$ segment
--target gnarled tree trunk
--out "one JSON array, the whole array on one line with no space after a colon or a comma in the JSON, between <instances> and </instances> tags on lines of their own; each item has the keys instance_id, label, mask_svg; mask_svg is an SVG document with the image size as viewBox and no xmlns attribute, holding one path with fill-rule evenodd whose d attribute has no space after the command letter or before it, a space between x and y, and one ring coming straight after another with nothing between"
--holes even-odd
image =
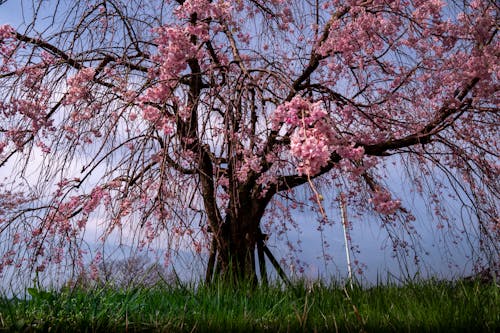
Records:
<instances>
[{"instance_id":1,"label":"gnarled tree trunk","mask_svg":"<svg viewBox=\"0 0 500 333\"><path fill-rule=\"evenodd\" d=\"M218 278L255 283L258 281L255 252L256 253L257 245L261 237L260 224L265 207L265 201L259 200L246 199L239 205L238 210L234 204L229 214L227 214L222 224L212 234L213 239L211 257L207 270L206 278L208 283L214 278ZM263 280L267 280L267 277L262 277L264 272L260 272Z\"/></svg>"},{"instance_id":2,"label":"gnarled tree trunk","mask_svg":"<svg viewBox=\"0 0 500 333\"><path fill-rule=\"evenodd\" d=\"M231 210L219 225L211 223L212 241L209 260L206 271L206 284L218 280L222 280L233 284L248 283L255 285L260 281L264 286L268 281L266 262L266 257L285 283L290 283L279 263L265 244L266 236L262 232L260 226L266 207L273 195L256 199L246 195L240 190L237 200L230 202ZM234 202L238 202L237 206Z\"/></svg>"}]
</instances>

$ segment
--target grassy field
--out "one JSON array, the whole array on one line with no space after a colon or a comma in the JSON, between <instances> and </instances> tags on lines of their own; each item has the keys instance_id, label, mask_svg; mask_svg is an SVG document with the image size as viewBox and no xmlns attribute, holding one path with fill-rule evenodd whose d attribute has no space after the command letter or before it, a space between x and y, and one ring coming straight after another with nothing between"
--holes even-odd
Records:
<instances>
[{"instance_id":1,"label":"grassy field","mask_svg":"<svg viewBox=\"0 0 500 333\"><path fill-rule=\"evenodd\" d=\"M292 287L242 288L237 290L221 284L209 287L170 287L140 288L129 290L114 290L110 288L67 290L52 292L30 289L31 299L0 299L0 331L36 332L133 332L144 331L167 332L262 332L437 332L494 332L500 330L500 294L498 285L469 282L433 282L412 283L404 286L387 285L363 289L357 286L353 289L332 285L298 283Z\"/></svg>"}]
</instances>

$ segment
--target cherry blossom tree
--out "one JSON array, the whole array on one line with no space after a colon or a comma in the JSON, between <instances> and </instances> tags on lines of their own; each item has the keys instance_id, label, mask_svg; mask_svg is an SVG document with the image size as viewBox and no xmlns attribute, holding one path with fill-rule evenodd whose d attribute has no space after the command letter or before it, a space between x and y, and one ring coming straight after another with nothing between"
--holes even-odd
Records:
<instances>
[{"instance_id":1,"label":"cherry blossom tree","mask_svg":"<svg viewBox=\"0 0 500 333\"><path fill-rule=\"evenodd\" d=\"M301 188L315 205L320 224L331 223L323 208L323 199L331 189L341 189L353 210L378 214L385 225L411 231L413 215L384 180L389 162L404 166L411 176L411 189L422 194L444 225L452 214L442 208L442 195L453 195L461 205L461 217L481 230L481 249L489 253L489 264L498 264L500 230L499 207L498 123L500 52L498 39L499 5L494 0L226 0L90 0L65 3L54 0L29 2L33 13L21 27L0 24L0 169L9 170L0 183L0 231L2 239L1 267L30 267L40 272L52 265L82 260L83 250L81 240L90 222L101 226L103 240L114 231L131 228L143 247L158 239L171 250L187 239L196 252L208 251L207 282L216 276L257 279L266 280L265 256L283 273L265 243L267 235L281 225L286 229L292 210L303 205L296 193Z\"/></svg>"}]
</instances>

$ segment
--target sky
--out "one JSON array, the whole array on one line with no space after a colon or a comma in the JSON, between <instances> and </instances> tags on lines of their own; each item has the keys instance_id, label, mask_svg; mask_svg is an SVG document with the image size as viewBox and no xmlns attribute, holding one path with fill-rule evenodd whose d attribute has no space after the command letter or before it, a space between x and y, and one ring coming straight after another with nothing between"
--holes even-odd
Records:
<instances>
[{"instance_id":1,"label":"sky","mask_svg":"<svg viewBox=\"0 0 500 333\"><path fill-rule=\"evenodd\" d=\"M14 26L21 22L22 22L23 14L20 4L21 0L5 0L7 1L0 5L0 24L10 24Z\"/></svg>"},{"instance_id":2,"label":"sky","mask_svg":"<svg viewBox=\"0 0 500 333\"><path fill-rule=\"evenodd\" d=\"M416 276L417 272L423 277L430 276L449 278L470 274L473 265L467 257L470 253L469 245L465 241L454 244L447 240L446 230L438 230L436 223L432 221L422 199L407 192L403 180L403 169L396 166L391 169L389 181L399 187L399 194L407 208L411 208L417 219L414 225L421 236L420 244L422 248L422 265L417 267L413 262L413 258L409 258L406 264L402 265L398 259L393 257L392 247L387 238L387 234L381 227L375 216L366 216L361 219L349 218L353 226L349 236L359 252L351 259L360 263L357 267L363 270L363 275L357 275L359 279L370 284L380 280L385 281L389 276L396 280L403 279L407 276ZM287 251L286 243L287 239L294 243L300 240L301 244L297 257L306 264L303 273L295 273L296 277L304 276L313 279L317 277L325 277L345 278L348 274L343 230L340 221L340 209L334 205L330 208L329 201L335 199L326 194L325 206L327 210L327 215L335 221L334 225L325 227L322 233L318 232L317 216L310 212L296 212L295 217L302 232L291 231L287 234L287 238L279 239L272 236L268 244L277 258L286 257ZM22 20L22 11L19 4L21 0L9 0L0 6L0 24L10 24L16 27ZM91 244L98 243L98 234L95 223L90 225L85 239ZM326 262L323 258L324 249L321 245L325 239L331 245L327 250L333 260ZM118 246L119 241L116 237L108 242L108 247ZM4 167L0 172L0 178L7 176L10 170ZM288 271L293 275L294 268L288 266ZM189 270L188 266L183 268L183 264L179 263L180 268ZM456 203L449 202L452 208ZM187 271L184 276L190 276Z\"/></svg>"}]
</instances>

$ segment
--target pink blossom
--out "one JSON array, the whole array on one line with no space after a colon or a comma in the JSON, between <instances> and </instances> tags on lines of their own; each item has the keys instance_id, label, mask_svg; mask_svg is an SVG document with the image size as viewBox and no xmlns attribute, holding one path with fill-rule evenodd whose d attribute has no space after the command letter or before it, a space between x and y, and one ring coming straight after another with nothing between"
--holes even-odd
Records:
<instances>
[{"instance_id":1,"label":"pink blossom","mask_svg":"<svg viewBox=\"0 0 500 333\"><path fill-rule=\"evenodd\" d=\"M21 240L21 235L19 233L15 233L13 239L13 244L18 244Z\"/></svg>"},{"instance_id":2,"label":"pink blossom","mask_svg":"<svg viewBox=\"0 0 500 333\"><path fill-rule=\"evenodd\" d=\"M364 155L364 148L362 147L352 147L352 145L348 145L350 146L337 146L335 147L335 151L343 158L358 161L362 159Z\"/></svg>"},{"instance_id":3,"label":"pink blossom","mask_svg":"<svg viewBox=\"0 0 500 333\"><path fill-rule=\"evenodd\" d=\"M273 128L278 129L280 124L284 122L290 125L295 126L310 125L316 121L326 116L326 112L322 110L319 104L313 104L299 96L295 96L290 102L287 102L277 107L273 114Z\"/></svg>"},{"instance_id":4,"label":"pink blossom","mask_svg":"<svg viewBox=\"0 0 500 333\"><path fill-rule=\"evenodd\" d=\"M243 183L244 182L245 182L248 176L251 172L255 173L259 173L261 170L260 159L259 157L255 155L250 155L252 156L245 156L245 157L242 163L241 162L238 169L236 172L239 181Z\"/></svg>"},{"instance_id":5,"label":"pink blossom","mask_svg":"<svg viewBox=\"0 0 500 333\"><path fill-rule=\"evenodd\" d=\"M96 186L92 191L90 195L90 197L86 204L84 205L83 210L84 213L88 214L95 210L105 196L104 189L100 186Z\"/></svg>"},{"instance_id":6,"label":"pink blossom","mask_svg":"<svg viewBox=\"0 0 500 333\"><path fill-rule=\"evenodd\" d=\"M39 236L41 233L42 235L42 230L41 228L37 228L33 230L31 234L33 238L34 237Z\"/></svg>"},{"instance_id":7,"label":"pink blossom","mask_svg":"<svg viewBox=\"0 0 500 333\"><path fill-rule=\"evenodd\" d=\"M390 193L383 189L379 189L374 192L372 196L371 201L374 206L375 211L382 214L392 214L396 212L400 208L401 204L400 200L392 200Z\"/></svg>"},{"instance_id":8,"label":"pink blossom","mask_svg":"<svg viewBox=\"0 0 500 333\"><path fill-rule=\"evenodd\" d=\"M196 13L201 21L208 18L217 19L229 19L231 12L232 7L230 1L225 1L217 0L219 1L199 0L185 0L183 4L177 7L174 13L180 18L188 19L191 14Z\"/></svg>"},{"instance_id":9,"label":"pink blossom","mask_svg":"<svg viewBox=\"0 0 500 333\"><path fill-rule=\"evenodd\" d=\"M145 106L147 107L143 108L143 118L151 122L155 122L158 121L161 116L161 111L158 109L154 107L150 106Z\"/></svg>"},{"instance_id":10,"label":"pink blossom","mask_svg":"<svg viewBox=\"0 0 500 333\"><path fill-rule=\"evenodd\" d=\"M51 148L43 142L41 141L37 141L36 144L36 146L40 148L40 149L43 153L47 154L51 152Z\"/></svg>"},{"instance_id":11,"label":"pink blossom","mask_svg":"<svg viewBox=\"0 0 500 333\"><path fill-rule=\"evenodd\" d=\"M131 121L135 121L137 118L137 113L133 112L132 111L129 115L129 120Z\"/></svg>"},{"instance_id":12,"label":"pink blossom","mask_svg":"<svg viewBox=\"0 0 500 333\"><path fill-rule=\"evenodd\" d=\"M3 40L7 39L15 37L14 36L15 30L12 26L5 24L7 25L0 25L0 44Z\"/></svg>"},{"instance_id":13,"label":"pink blossom","mask_svg":"<svg viewBox=\"0 0 500 333\"><path fill-rule=\"evenodd\" d=\"M90 86L94 78L95 74L95 69L90 67L82 69L74 76L69 78L67 83L69 88L66 97L64 101L65 104L73 104L81 100L90 101L91 97L91 93Z\"/></svg>"},{"instance_id":14,"label":"pink blossom","mask_svg":"<svg viewBox=\"0 0 500 333\"><path fill-rule=\"evenodd\" d=\"M328 143L328 139L324 134L313 129L303 130L303 129L295 132L291 139L290 149L293 156L299 158L302 162L297 168L299 175L303 174L313 176L320 172L321 168L327 165L330 158L331 151Z\"/></svg>"},{"instance_id":15,"label":"pink blossom","mask_svg":"<svg viewBox=\"0 0 500 333\"><path fill-rule=\"evenodd\" d=\"M0 72L9 72L14 70L16 62L14 56L13 56L17 46L14 38L14 30L11 26L7 25L1 25L0 28Z\"/></svg>"},{"instance_id":16,"label":"pink blossom","mask_svg":"<svg viewBox=\"0 0 500 333\"><path fill-rule=\"evenodd\" d=\"M219 179L218 177L217 184L220 186L224 187L228 187L229 185L229 179L227 177L223 176L222 175Z\"/></svg>"},{"instance_id":17,"label":"pink blossom","mask_svg":"<svg viewBox=\"0 0 500 333\"><path fill-rule=\"evenodd\" d=\"M132 211L132 204L131 200L127 199L126 199L120 202L120 209L119 213L120 217L123 217L129 215Z\"/></svg>"},{"instance_id":18,"label":"pink blossom","mask_svg":"<svg viewBox=\"0 0 500 333\"><path fill-rule=\"evenodd\" d=\"M300 164L297 168L298 173L312 176L318 173L322 167L327 165L333 151L332 140L333 136L332 127L326 124L329 118L327 113L322 106L320 102L312 103L300 96L295 96L291 101L278 106L273 114L273 128L278 129L283 122L294 128L296 128L291 137L290 150L291 154L300 160Z\"/></svg>"},{"instance_id":19,"label":"pink blossom","mask_svg":"<svg viewBox=\"0 0 500 333\"><path fill-rule=\"evenodd\" d=\"M99 271L98 267L99 265L102 261L102 253L99 251L98 251L92 261L90 265L90 278L95 281L97 281L99 278Z\"/></svg>"}]
</instances>

